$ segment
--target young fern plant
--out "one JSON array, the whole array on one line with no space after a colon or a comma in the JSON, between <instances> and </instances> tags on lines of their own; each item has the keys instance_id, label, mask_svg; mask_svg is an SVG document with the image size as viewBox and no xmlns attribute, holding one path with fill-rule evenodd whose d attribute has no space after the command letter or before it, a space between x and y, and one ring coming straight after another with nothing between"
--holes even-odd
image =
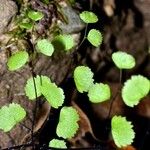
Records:
<instances>
[{"instance_id":1,"label":"young fern plant","mask_svg":"<svg viewBox=\"0 0 150 150\"><path fill-rule=\"evenodd\" d=\"M65 97L63 90L54 83L53 83L49 77L41 75L37 75L36 77L32 77L27 80L25 87L25 93L29 100L35 101L38 97L43 96L53 108L59 108L63 105ZM81 93L86 92L90 102L94 103L98 103L103 102L110 99L111 95L111 91L108 84L100 83L96 83L93 78L94 74L89 67L85 66L77 66L74 71L74 80L77 90ZM78 122L80 118L78 113L76 109L72 107L67 107L65 106L61 108L58 124L56 129L56 133L59 138L63 138L64 140L52 139L49 143L49 147L62 148L67 148L65 140L74 137L77 132L79 128ZM142 99L144 97L149 94L150 88L150 80L145 77L141 75L134 75L124 83L121 93L124 102L127 106L132 107L138 104ZM121 116L114 116L111 121L111 131L115 144L119 147L123 147L132 144L135 136L132 123L126 120L126 118ZM73 37L71 35L61 34L55 37L51 41L47 38L42 39L38 39L35 47L38 53L41 53L47 56L52 56L55 50L63 50L67 52L72 49L75 45ZM0 110L0 128L6 132L10 131L14 126L25 118L26 114L25 110L18 104L13 103L8 106L3 106ZM136 63L133 56L124 52L119 51L112 54L112 59L117 68L121 69L130 69L134 67ZM21 68L29 61L29 54L25 51L19 51L15 53L8 59L7 66L10 71L15 71ZM45 16L40 12L31 10L27 13L28 21L24 20L20 25L20 27L27 30L32 29L35 22L43 18ZM102 36L101 32L95 29L91 29L85 38L94 46L97 47L101 45L102 41ZM80 14L81 20L88 25L90 23L96 23L98 20L98 18L93 12L85 11Z\"/></svg>"},{"instance_id":2,"label":"young fern plant","mask_svg":"<svg viewBox=\"0 0 150 150\"><path fill-rule=\"evenodd\" d=\"M107 84L99 83L94 83L93 77L94 75L90 68L86 66L79 66L75 68L74 73L74 79L77 89L80 93L87 92L88 92L88 96L90 101L94 103L97 103L102 102L108 100L111 96L111 92L109 87ZM133 106L138 104L145 96L149 94L150 88L150 80L149 80L145 77L141 75L135 75L130 77L132 78L128 80L127 80L124 85L121 93L123 100L127 106L133 107ZM111 132L115 143L119 148L131 145L135 137L135 133L133 129L133 126L131 122L126 120L126 118L121 116L114 116L111 121ZM119 51L112 54L112 59L117 67L121 70L122 69L130 69L134 67L136 63L135 64L135 60L133 56L124 52Z\"/></svg>"},{"instance_id":3,"label":"young fern plant","mask_svg":"<svg viewBox=\"0 0 150 150\"><path fill-rule=\"evenodd\" d=\"M138 104L145 96L149 94L150 88L150 81L145 77L141 75L132 75L130 80L129 78L126 82L125 82L121 92L123 100L127 106L133 107L133 106ZM120 69L132 69L135 65L136 64L135 59L132 55L128 54L125 52L124 52L119 51L112 54L112 59L117 67Z\"/></svg>"},{"instance_id":4,"label":"young fern plant","mask_svg":"<svg viewBox=\"0 0 150 150\"><path fill-rule=\"evenodd\" d=\"M19 26L21 29L30 30L34 27L36 21L37 21L41 20L44 16L44 14L43 13L38 11L31 10L27 12L24 13L26 14L22 20L19 24Z\"/></svg>"},{"instance_id":5,"label":"young fern plant","mask_svg":"<svg viewBox=\"0 0 150 150\"><path fill-rule=\"evenodd\" d=\"M83 12L79 14L81 15L79 15L82 21L87 24L86 26L85 35L84 39L87 39L93 46L98 47L102 44L102 42L103 38L101 33L100 31L95 29L91 29L88 33L87 38L86 35L87 25L89 24L98 22L98 17L93 12L87 11L83 11Z\"/></svg>"},{"instance_id":6,"label":"young fern plant","mask_svg":"<svg viewBox=\"0 0 150 150\"><path fill-rule=\"evenodd\" d=\"M25 89L25 93L28 98L33 101L37 99L38 97L42 96L46 97L45 98L53 108L58 108L63 105L65 97L62 89L58 87L55 83L53 83L49 77L41 75L37 75L28 79L24 89ZM64 107L61 109L59 121L57 128L57 132L56 130L58 136L63 138L66 139L72 138L76 133L79 127L78 123L79 119L79 116L77 110L72 107ZM52 41L46 38L42 39L38 39L35 47L38 53L41 53L47 56L52 56L52 53L53 55L55 49L58 50L70 51L75 45L73 37L71 35L61 34L55 37ZM5 132L9 131L19 122L26 116L26 112L19 104L15 104L13 103L8 106L10 107L4 106L0 109L0 129L4 130ZM25 50L23 51L19 51L15 53L9 58L7 63L8 69L8 70L13 71L15 71L21 69L28 61L32 61L33 60L29 60L29 55ZM34 26L36 21L38 21L44 17L44 16L41 12L37 12L32 10L27 13L27 21L26 23L26 18L19 26L24 29L28 30L32 29ZM55 147L62 148L66 148L66 143L62 140L52 139L54 140L50 141L50 146ZM67 121L70 120L69 122ZM33 125L34 127L34 122Z\"/></svg>"},{"instance_id":7,"label":"young fern plant","mask_svg":"<svg viewBox=\"0 0 150 150\"><path fill-rule=\"evenodd\" d=\"M88 92L88 96L90 101L94 103L98 103L103 102L110 99L111 95L111 91L109 85L101 83L94 83L94 79L93 78L94 74L89 67L85 66L79 66L75 68L74 73L74 81L77 89L80 93L87 92Z\"/></svg>"},{"instance_id":8,"label":"young fern plant","mask_svg":"<svg viewBox=\"0 0 150 150\"><path fill-rule=\"evenodd\" d=\"M150 81L145 77L141 75L132 75L130 80L129 78L125 83L124 83L121 94L124 102L127 106L132 107L136 105L149 93L150 89ZM133 141L135 137L135 133L133 129L132 130L133 126L131 122L127 121L125 117L118 116L114 116L111 121L112 134L115 144L119 147L124 147L128 145L132 144ZM122 69L132 69L135 65L136 64L135 59L132 55L125 53L127 52L117 51L119 52L114 52L112 55L112 59L115 64L117 68Z\"/></svg>"}]
</instances>

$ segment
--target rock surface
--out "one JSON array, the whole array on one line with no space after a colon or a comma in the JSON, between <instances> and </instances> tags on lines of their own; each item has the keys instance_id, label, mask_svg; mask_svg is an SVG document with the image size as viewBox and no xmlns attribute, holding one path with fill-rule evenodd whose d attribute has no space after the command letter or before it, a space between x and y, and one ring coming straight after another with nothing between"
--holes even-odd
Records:
<instances>
[{"instance_id":1,"label":"rock surface","mask_svg":"<svg viewBox=\"0 0 150 150\"><path fill-rule=\"evenodd\" d=\"M6 29L6 28L8 25L12 17L15 16L16 12L17 14L17 6L13 1L9 0L1 0L0 3L0 23L1 21L0 26L0 34L2 34Z\"/></svg>"}]
</instances>

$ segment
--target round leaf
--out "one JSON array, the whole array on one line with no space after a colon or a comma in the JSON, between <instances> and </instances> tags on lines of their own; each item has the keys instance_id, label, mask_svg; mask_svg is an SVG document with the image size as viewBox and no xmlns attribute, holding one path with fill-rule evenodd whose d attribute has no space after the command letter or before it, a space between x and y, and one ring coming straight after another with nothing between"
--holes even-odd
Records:
<instances>
[{"instance_id":1,"label":"round leaf","mask_svg":"<svg viewBox=\"0 0 150 150\"><path fill-rule=\"evenodd\" d=\"M130 69L134 67L135 65L135 60L133 56L129 54L128 54L125 52L117 51L119 52L114 52L112 55L112 59L116 66L120 69Z\"/></svg>"},{"instance_id":2,"label":"round leaf","mask_svg":"<svg viewBox=\"0 0 150 150\"><path fill-rule=\"evenodd\" d=\"M118 116L114 116L111 121L111 129L113 138L115 143L119 148L121 147L125 147L131 144L132 144L133 140L135 136L134 130L131 128L133 128L133 124L132 126L131 122L127 121L125 117Z\"/></svg>"},{"instance_id":3,"label":"round leaf","mask_svg":"<svg viewBox=\"0 0 150 150\"><path fill-rule=\"evenodd\" d=\"M19 51L17 52L11 56L8 60L7 65L9 70L12 71L16 70L20 68L25 65L26 62L28 61L29 57L28 53L25 51Z\"/></svg>"},{"instance_id":4,"label":"round leaf","mask_svg":"<svg viewBox=\"0 0 150 150\"><path fill-rule=\"evenodd\" d=\"M0 129L1 129L5 132L7 132L11 130L15 125L16 123L14 119L11 115L7 106L3 106L0 110Z\"/></svg>"},{"instance_id":5,"label":"round leaf","mask_svg":"<svg viewBox=\"0 0 150 150\"><path fill-rule=\"evenodd\" d=\"M51 56L53 54L54 50L54 48L52 44L46 39L41 39L43 40L38 40L37 44L37 48L38 52L40 52L44 54L44 55Z\"/></svg>"},{"instance_id":6,"label":"round leaf","mask_svg":"<svg viewBox=\"0 0 150 150\"><path fill-rule=\"evenodd\" d=\"M41 86L41 91L44 96L48 102L49 102L52 107L57 108L61 106L62 106L62 105L64 101L64 97L65 99L64 93L62 89L57 87L55 83L49 83L51 82L47 83L49 82L46 83Z\"/></svg>"},{"instance_id":7,"label":"round leaf","mask_svg":"<svg viewBox=\"0 0 150 150\"><path fill-rule=\"evenodd\" d=\"M103 40L102 35L100 31L95 29L91 29L88 34L87 38L90 43L94 46L97 47L101 45L102 43L102 38Z\"/></svg>"},{"instance_id":8,"label":"round leaf","mask_svg":"<svg viewBox=\"0 0 150 150\"><path fill-rule=\"evenodd\" d=\"M22 108L19 104L13 103L12 102L9 106L9 110L11 114L11 116L13 116L15 120L16 123L20 122L26 115L26 113L24 109L25 108Z\"/></svg>"},{"instance_id":9,"label":"round leaf","mask_svg":"<svg viewBox=\"0 0 150 150\"><path fill-rule=\"evenodd\" d=\"M66 144L67 143L63 140L54 139L49 142L49 147L56 148L67 148Z\"/></svg>"},{"instance_id":10,"label":"round leaf","mask_svg":"<svg viewBox=\"0 0 150 150\"><path fill-rule=\"evenodd\" d=\"M31 100L35 100L36 99L36 95L37 97L41 96L42 92L41 94L41 86L47 83L51 82L51 81L48 77L44 76L41 76L41 78L38 74L36 77L35 76L33 81L33 77L32 77L28 79L26 84L25 87L25 93L27 97ZM34 83L34 79L35 81L35 86ZM36 89L35 87L36 84Z\"/></svg>"},{"instance_id":11,"label":"round leaf","mask_svg":"<svg viewBox=\"0 0 150 150\"><path fill-rule=\"evenodd\" d=\"M124 85L122 91L122 96L123 100L125 103L127 105L131 107L133 107L133 106L138 104L142 98L143 98L149 93L150 87L150 82L147 78L142 76L143 75L135 75L130 78L132 79L127 80Z\"/></svg>"},{"instance_id":12,"label":"round leaf","mask_svg":"<svg viewBox=\"0 0 150 150\"><path fill-rule=\"evenodd\" d=\"M58 123L56 132L59 138L60 137L61 137L65 139L70 139L74 137L74 136L77 132L79 128L79 127L78 123L74 122L70 123L65 122L61 122L59 123Z\"/></svg>"},{"instance_id":13,"label":"round leaf","mask_svg":"<svg viewBox=\"0 0 150 150\"><path fill-rule=\"evenodd\" d=\"M28 17L31 19L35 21L37 21L43 18L44 16L45 15L41 12L31 10L31 11L28 12Z\"/></svg>"},{"instance_id":14,"label":"round leaf","mask_svg":"<svg viewBox=\"0 0 150 150\"><path fill-rule=\"evenodd\" d=\"M89 89L92 84L93 86L93 80L94 82L93 77L93 73L89 67L81 66L79 66L75 68L74 73L74 78L75 84L77 88L77 89L80 93L87 92Z\"/></svg>"},{"instance_id":15,"label":"round leaf","mask_svg":"<svg viewBox=\"0 0 150 150\"><path fill-rule=\"evenodd\" d=\"M68 122L68 118L70 122L77 122L79 120L79 116L75 108L71 107L63 107L61 110L59 120L61 122L65 121Z\"/></svg>"},{"instance_id":16,"label":"round leaf","mask_svg":"<svg viewBox=\"0 0 150 150\"><path fill-rule=\"evenodd\" d=\"M56 36L52 42L52 44L53 44L55 49L58 50L63 50L67 51L73 48L75 44L74 41L73 37L70 35L69 35L63 34L65 35L60 35Z\"/></svg>"},{"instance_id":17,"label":"round leaf","mask_svg":"<svg viewBox=\"0 0 150 150\"><path fill-rule=\"evenodd\" d=\"M59 122L57 126L56 132L59 137L62 137L66 139L71 138L75 135L79 127L78 123L77 123L79 120L79 116L75 108L71 107L63 107L60 112Z\"/></svg>"},{"instance_id":18,"label":"round leaf","mask_svg":"<svg viewBox=\"0 0 150 150\"><path fill-rule=\"evenodd\" d=\"M82 11L84 12L80 13L80 15L79 15L82 21L86 23L96 23L98 21L98 17L92 12L88 11Z\"/></svg>"},{"instance_id":19,"label":"round leaf","mask_svg":"<svg viewBox=\"0 0 150 150\"><path fill-rule=\"evenodd\" d=\"M97 103L105 101L109 99L110 99L111 94L109 86L106 84L99 83L101 84L99 84L97 83L92 86L91 87L88 92L88 96L90 101L94 103Z\"/></svg>"},{"instance_id":20,"label":"round leaf","mask_svg":"<svg viewBox=\"0 0 150 150\"><path fill-rule=\"evenodd\" d=\"M4 132L8 132L9 131L19 122L23 120L26 115L26 114L25 110L18 104L13 103L9 104L9 106L3 106L0 110L0 129L4 130Z\"/></svg>"}]
</instances>

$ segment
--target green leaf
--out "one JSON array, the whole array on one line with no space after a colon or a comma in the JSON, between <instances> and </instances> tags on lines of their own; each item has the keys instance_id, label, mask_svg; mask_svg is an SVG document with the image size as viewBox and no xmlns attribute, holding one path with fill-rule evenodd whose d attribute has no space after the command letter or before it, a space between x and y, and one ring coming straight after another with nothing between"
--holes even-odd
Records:
<instances>
[{"instance_id":1,"label":"green leaf","mask_svg":"<svg viewBox=\"0 0 150 150\"><path fill-rule=\"evenodd\" d=\"M17 52L11 56L8 60L7 65L9 70L12 71L16 70L20 68L25 65L26 62L28 61L29 57L28 53L25 51L19 51Z\"/></svg>"},{"instance_id":2,"label":"green leaf","mask_svg":"<svg viewBox=\"0 0 150 150\"><path fill-rule=\"evenodd\" d=\"M119 52L114 52L112 55L112 59L116 66L120 69L130 69L134 67L135 65L135 60L133 56L129 54L128 54L125 52L117 51Z\"/></svg>"},{"instance_id":3,"label":"green leaf","mask_svg":"<svg viewBox=\"0 0 150 150\"><path fill-rule=\"evenodd\" d=\"M145 77L141 75L134 75L130 78L132 79L127 80L124 84L122 91L122 96L123 100L125 103L127 105L131 107L133 107L133 106L138 104L142 98L143 98L149 93L150 89L150 81Z\"/></svg>"},{"instance_id":4,"label":"green leaf","mask_svg":"<svg viewBox=\"0 0 150 150\"><path fill-rule=\"evenodd\" d=\"M21 104L11 103L9 106L9 110L12 116L13 116L16 123L20 122L26 115L26 113L24 109L19 105Z\"/></svg>"},{"instance_id":5,"label":"green leaf","mask_svg":"<svg viewBox=\"0 0 150 150\"><path fill-rule=\"evenodd\" d=\"M59 122L57 126L56 132L59 137L63 137L65 139L69 139L73 137L76 133L79 127L78 123L77 123L79 120L79 116L75 108L71 107L63 107L60 112Z\"/></svg>"},{"instance_id":6,"label":"green leaf","mask_svg":"<svg viewBox=\"0 0 150 150\"><path fill-rule=\"evenodd\" d=\"M58 123L56 132L58 136L63 138L66 139L70 139L74 137L77 132L79 128L79 127L78 123L74 122L71 124L72 123L67 123L67 120L66 122L62 122Z\"/></svg>"},{"instance_id":7,"label":"green leaf","mask_svg":"<svg viewBox=\"0 0 150 150\"><path fill-rule=\"evenodd\" d=\"M36 99L36 95L37 93L37 97L41 96L42 92L41 94L41 86L47 83L51 82L51 80L46 76L41 76L41 78L38 74L36 77L35 76L33 81L33 77L32 77L28 79L26 84L25 87L25 93L27 97L31 100L35 100ZM36 94L35 91L35 86L36 85ZM34 79L35 81L35 85L34 86Z\"/></svg>"},{"instance_id":8,"label":"green leaf","mask_svg":"<svg viewBox=\"0 0 150 150\"><path fill-rule=\"evenodd\" d=\"M19 24L20 28L26 29L30 30L28 29L32 29L33 25L33 23L21 23Z\"/></svg>"},{"instance_id":9,"label":"green leaf","mask_svg":"<svg viewBox=\"0 0 150 150\"><path fill-rule=\"evenodd\" d=\"M68 123L68 119L69 117L69 121L72 122L77 122L79 120L79 116L75 108L71 107L63 107L61 110L60 116L59 119L60 122L67 121Z\"/></svg>"},{"instance_id":10,"label":"green leaf","mask_svg":"<svg viewBox=\"0 0 150 150\"><path fill-rule=\"evenodd\" d=\"M82 11L84 12L80 13L80 15L79 15L82 21L86 23L96 23L98 21L98 17L92 12L88 11Z\"/></svg>"},{"instance_id":11,"label":"green leaf","mask_svg":"<svg viewBox=\"0 0 150 150\"><path fill-rule=\"evenodd\" d=\"M110 99L111 94L110 89L110 87L106 84L101 83L99 84L97 83L92 86L90 88L88 92L88 96L90 101L94 103L97 103L105 101L109 99Z\"/></svg>"},{"instance_id":12,"label":"green leaf","mask_svg":"<svg viewBox=\"0 0 150 150\"><path fill-rule=\"evenodd\" d=\"M18 104L13 103L9 104L9 106L3 106L0 110L0 129L4 130L4 132L8 132L9 131L18 123L23 120L26 115L26 114L25 110Z\"/></svg>"},{"instance_id":13,"label":"green leaf","mask_svg":"<svg viewBox=\"0 0 150 150\"><path fill-rule=\"evenodd\" d=\"M87 38L90 43L94 46L97 47L101 45L102 43L102 39L103 39L102 35L100 31L95 29L91 29L88 34Z\"/></svg>"},{"instance_id":14,"label":"green leaf","mask_svg":"<svg viewBox=\"0 0 150 150\"><path fill-rule=\"evenodd\" d=\"M52 44L46 39L41 39L43 40L38 40L37 44L36 48L37 47L38 52L40 52L44 54L44 55L51 56L53 54L54 50L54 48Z\"/></svg>"},{"instance_id":15,"label":"green leaf","mask_svg":"<svg viewBox=\"0 0 150 150\"><path fill-rule=\"evenodd\" d=\"M55 49L58 50L63 50L67 51L73 48L75 45L73 37L70 35L62 34L64 35L59 35L54 38L52 42L52 44L53 44Z\"/></svg>"},{"instance_id":16,"label":"green leaf","mask_svg":"<svg viewBox=\"0 0 150 150\"><path fill-rule=\"evenodd\" d=\"M49 147L54 148L67 148L66 144L67 143L63 140L54 139L49 142Z\"/></svg>"},{"instance_id":17,"label":"green leaf","mask_svg":"<svg viewBox=\"0 0 150 150\"><path fill-rule=\"evenodd\" d=\"M128 146L128 145L132 144L133 140L135 136L134 130L131 128L133 128L133 124L132 126L131 122L127 121L125 117L118 116L114 116L111 121L111 126L112 130L111 128L113 138L115 143L119 148L122 147Z\"/></svg>"},{"instance_id":18,"label":"green leaf","mask_svg":"<svg viewBox=\"0 0 150 150\"><path fill-rule=\"evenodd\" d=\"M49 4L51 0L42 0L43 3L48 4Z\"/></svg>"},{"instance_id":19,"label":"green leaf","mask_svg":"<svg viewBox=\"0 0 150 150\"><path fill-rule=\"evenodd\" d=\"M57 87L55 83L49 83L51 82L47 83L49 82L46 83L41 86L41 91L44 96L48 102L49 102L52 107L57 108L61 106L62 106L63 103L65 98L64 93L62 89Z\"/></svg>"},{"instance_id":20,"label":"green leaf","mask_svg":"<svg viewBox=\"0 0 150 150\"><path fill-rule=\"evenodd\" d=\"M44 16L45 15L41 12L31 10L31 11L28 12L28 17L31 19L35 21L37 21L43 18Z\"/></svg>"},{"instance_id":21,"label":"green leaf","mask_svg":"<svg viewBox=\"0 0 150 150\"><path fill-rule=\"evenodd\" d=\"M74 73L74 78L75 84L77 88L77 89L80 93L87 92L89 89L92 84L93 86L93 80L94 82L93 77L93 73L89 67L83 66L79 66L75 68Z\"/></svg>"}]
</instances>

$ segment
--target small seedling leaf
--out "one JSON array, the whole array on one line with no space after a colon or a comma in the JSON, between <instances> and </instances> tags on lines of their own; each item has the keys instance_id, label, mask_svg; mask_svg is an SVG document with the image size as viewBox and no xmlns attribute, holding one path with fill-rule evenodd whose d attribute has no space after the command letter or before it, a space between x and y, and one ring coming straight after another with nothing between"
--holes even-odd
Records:
<instances>
[{"instance_id":1,"label":"small seedling leaf","mask_svg":"<svg viewBox=\"0 0 150 150\"><path fill-rule=\"evenodd\" d=\"M127 106L134 107L134 105L137 105L143 97L144 98L149 92L150 90L150 81L145 77L141 75L134 75L130 78L132 79L127 80L124 84L122 91L122 96L123 100Z\"/></svg>"},{"instance_id":2,"label":"small seedling leaf","mask_svg":"<svg viewBox=\"0 0 150 150\"><path fill-rule=\"evenodd\" d=\"M38 40L37 44L36 48L37 47L38 52L39 52L47 56L51 56L53 54L54 50L54 48L52 44L51 45L51 41L50 43L47 39L41 39L43 40Z\"/></svg>"},{"instance_id":3,"label":"small seedling leaf","mask_svg":"<svg viewBox=\"0 0 150 150\"><path fill-rule=\"evenodd\" d=\"M87 92L89 89L92 84L93 86L93 80L94 82L93 77L93 73L89 67L83 66L79 66L75 68L74 73L74 78L75 84L77 88L77 89L80 93Z\"/></svg>"},{"instance_id":4,"label":"small seedling leaf","mask_svg":"<svg viewBox=\"0 0 150 150\"><path fill-rule=\"evenodd\" d=\"M17 52L11 56L8 60L7 64L8 68L10 71L14 71L20 68L25 65L26 62L28 61L29 57L28 53L25 51L19 51Z\"/></svg>"},{"instance_id":5,"label":"small seedling leaf","mask_svg":"<svg viewBox=\"0 0 150 150\"><path fill-rule=\"evenodd\" d=\"M23 120L26 115L26 113L24 109L25 108L23 108L18 104L13 103L9 104L9 106L3 106L0 110L0 129L1 129L5 132L7 132L11 130L16 124Z\"/></svg>"},{"instance_id":6,"label":"small seedling leaf","mask_svg":"<svg viewBox=\"0 0 150 150\"><path fill-rule=\"evenodd\" d=\"M103 40L102 35L100 31L95 29L91 29L88 34L87 38L90 43L94 46L97 47L101 45L102 43L102 38Z\"/></svg>"},{"instance_id":7,"label":"small seedling leaf","mask_svg":"<svg viewBox=\"0 0 150 150\"><path fill-rule=\"evenodd\" d=\"M119 52L114 52L112 55L112 59L116 66L120 69L130 69L134 67L135 65L135 60L133 56L129 54L128 54L125 52L117 51Z\"/></svg>"},{"instance_id":8,"label":"small seedling leaf","mask_svg":"<svg viewBox=\"0 0 150 150\"><path fill-rule=\"evenodd\" d=\"M64 93L62 89L58 87L57 86L55 83L49 83L51 82L47 83L49 82L46 83L41 86L41 91L43 95L50 104L52 107L57 108L61 106L62 106L63 103L65 98Z\"/></svg>"},{"instance_id":9,"label":"small seedling leaf","mask_svg":"<svg viewBox=\"0 0 150 150\"><path fill-rule=\"evenodd\" d=\"M59 119L60 122L67 121L68 121L68 117L69 119L69 121L73 122L77 122L79 120L79 116L76 109L72 107L63 107L61 110L60 116Z\"/></svg>"},{"instance_id":10,"label":"small seedling leaf","mask_svg":"<svg viewBox=\"0 0 150 150\"><path fill-rule=\"evenodd\" d=\"M75 108L71 107L63 107L61 110L59 120L59 122L57 126L56 132L59 137L63 137L65 139L69 139L73 137L76 133L79 127L78 123L76 122L79 120L79 116Z\"/></svg>"},{"instance_id":11,"label":"small seedling leaf","mask_svg":"<svg viewBox=\"0 0 150 150\"><path fill-rule=\"evenodd\" d=\"M21 107L20 104L12 103L10 104L9 105L9 110L11 114L14 118L17 123L21 121L26 115L26 113L24 109L24 108Z\"/></svg>"},{"instance_id":12,"label":"small seedling leaf","mask_svg":"<svg viewBox=\"0 0 150 150\"><path fill-rule=\"evenodd\" d=\"M80 15L79 15L82 21L86 23L96 23L98 21L98 17L92 12L88 11L82 11L84 12L80 13Z\"/></svg>"},{"instance_id":13,"label":"small seedling leaf","mask_svg":"<svg viewBox=\"0 0 150 150\"><path fill-rule=\"evenodd\" d=\"M32 29L33 25L33 23L21 23L19 24L20 28L29 30Z\"/></svg>"},{"instance_id":14,"label":"small seedling leaf","mask_svg":"<svg viewBox=\"0 0 150 150\"><path fill-rule=\"evenodd\" d=\"M49 147L54 148L67 148L66 143L64 140L52 139L49 143Z\"/></svg>"},{"instance_id":15,"label":"small seedling leaf","mask_svg":"<svg viewBox=\"0 0 150 150\"><path fill-rule=\"evenodd\" d=\"M106 84L101 83L99 84L97 83L92 86L90 88L88 92L88 96L90 101L94 103L97 103L105 101L109 99L110 99L111 94L110 89L110 87Z\"/></svg>"},{"instance_id":16,"label":"small seedling leaf","mask_svg":"<svg viewBox=\"0 0 150 150\"><path fill-rule=\"evenodd\" d=\"M43 18L44 16L45 15L41 12L31 10L31 11L28 12L28 17L31 19L35 21L37 21Z\"/></svg>"},{"instance_id":17,"label":"small seedling leaf","mask_svg":"<svg viewBox=\"0 0 150 150\"><path fill-rule=\"evenodd\" d=\"M41 76L37 75L36 78L35 76L33 81L33 77L32 77L28 79L26 84L25 87L25 93L27 97L31 100L35 100L37 95L37 97L41 96L42 92L41 94L41 86L47 83L51 82L51 80L46 76ZM34 83L35 80L35 85ZM35 87L36 84L36 89Z\"/></svg>"},{"instance_id":18,"label":"small seedling leaf","mask_svg":"<svg viewBox=\"0 0 150 150\"><path fill-rule=\"evenodd\" d=\"M54 38L52 42L52 44L53 44L55 49L59 51L59 50L63 50L67 51L73 48L75 45L73 37L71 35L63 34L64 35L59 35Z\"/></svg>"},{"instance_id":19,"label":"small seedling leaf","mask_svg":"<svg viewBox=\"0 0 150 150\"><path fill-rule=\"evenodd\" d=\"M78 123L74 122L70 123L65 122L61 122L59 123L58 123L56 132L59 138L60 137L61 137L65 139L70 139L74 137L77 132L77 131L79 128L79 127Z\"/></svg>"},{"instance_id":20,"label":"small seedling leaf","mask_svg":"<svg viewBox=\"0 0 150 150\"><path fill-rule=\"evenodd\" d=\"M135 133L133 129L132 130L133 126L131 123L132 122L127 121L125 117L118 116L114 116L111 121L111 129L113 138L116 145L120 148L120 147L124 147L129 145L132 144L133 140L135 136Z\"/></svg>"}]
</instances>

